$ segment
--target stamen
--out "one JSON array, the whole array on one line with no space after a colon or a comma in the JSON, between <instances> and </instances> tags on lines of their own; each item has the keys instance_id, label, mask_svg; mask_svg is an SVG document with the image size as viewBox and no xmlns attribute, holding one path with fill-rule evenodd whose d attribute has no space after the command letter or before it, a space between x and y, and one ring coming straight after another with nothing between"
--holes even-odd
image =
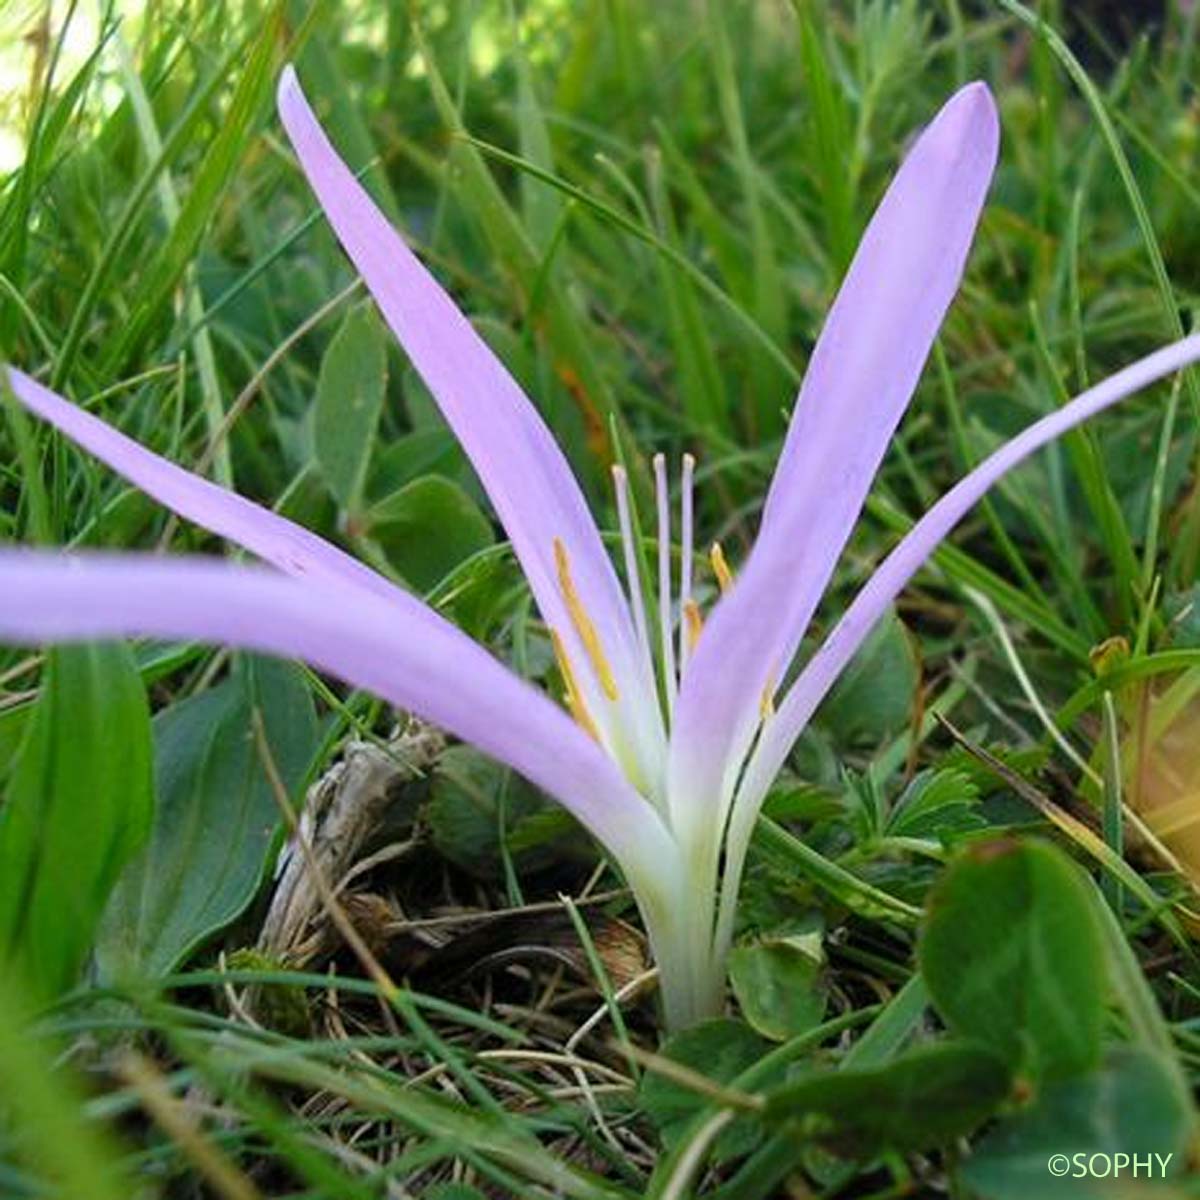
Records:
<instances>
[{"instance_id":1,"label":"stamen","mask_svg":"<svg viewBox=\"0 0 1200 1200\"><path fill-rule=\"evenodd\" d=\"M555 537L554 550L559 586L566 604L571 620L606 697L615 703L618 699L618 693L614 676L603 651L599 636L578 594L571 574L568 554L562 539Z\"/></svg>"},{"instance_id":2,"label":"stamen","mask_svg":"<svg viewBox=\"0 0 1200 1200\"><path fill-rule=\"evenodd\" d=\"M685 636L682 643L687 649L689 655L694 652L703 629L703 621L698 604L694 600L689 598L683 602L683 611Z\"/></svg>"},{"instance_id":3,"label":"stamen","mask_svg":"<svg viewBox=\"0 0 1200 1200\"><path fill-rule=\"evenodd\" d=\"M582 697L575 674L561 637L555 629L551 628L550 633L555 657L564 681L564 689L563 699L569 711L576 721L597 743L601 742L599 731Z\"/></svg>"},{"instance_id":4,"label":"stamen","mask_svg":"<svg viewBox=\"0 0 1200 1200\"><path fill-rule=\"evenodd\" d=\"M721 594L727 593L733 585L734 579L732 571L729 567L722 548L719 542L714 542L710 549L710 564L717 579Z\"/></svg>"},{"instance_id":5,"label":"stamen","mask_svg":"<svg viewBox=\"0 0 1200 1200\"><path fill-rule=\"evenodd\" d=\"M661 648L668 712L672 711L677 682L673 633L670 557L671 544L670 529L669 493L664 455L655 454L653 461L656 489L658 528L659 608Z\"/></svg>"},{"instance_id":6,"label":"stamen","mask_svg":"<svg viewBox=\"0 0 1200 1200\"><path fill-rule=\"evenodd\" d=\"M652 664L639 565L639 557L635 543L628 493L628 482L626 470L621 465L613 465L612 469L623 552L629 603L633 613L636 635L646 661Z\"/></svg>"},{"instance_id":7,"label":"stamen","mask_svg":"<svg viewBox=\"0 0 1200 1200\"><path fill-rule=\"evenodd\" d=\"M760 697L759 709L761 718L764 723L771 718L775 712L774 695L776 688L774 676L770 675L768 678Z\"/></svg>"},{"instance_id":8,"label":"stamen","mask_svg":"<svg viewBox=\"0 0 1200 1200\"><path fill-rule=\"evenodd\" d=\"M679 597L684 620L681 624L679 643L680 673L681 680L699 631L698 626L693 634L688 608L691 603L693 560L693 489L695 458L689 453L684 453L682 461L681 497L681 532L680 536L681 556Z\"/></svg>"}]
</instances>

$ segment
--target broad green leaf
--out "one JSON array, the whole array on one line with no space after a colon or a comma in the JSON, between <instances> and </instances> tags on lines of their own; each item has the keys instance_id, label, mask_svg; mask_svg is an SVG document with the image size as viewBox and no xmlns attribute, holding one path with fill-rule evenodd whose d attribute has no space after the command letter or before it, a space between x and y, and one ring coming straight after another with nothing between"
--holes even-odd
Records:
<instances>
[{"instance_id":1,"label":"broad green leaf","mask_svg":"<svg viewBox=\"0 0 1200 1200\"><path fill-rule=\"evenodd\" d=\"M668 1038L660 1054L695 1071L717 1084L729 1083L764 1055L770 1047L747 1024L730 1019L716 1017ZM691 1128L693 1118L707 1107L710 1098L664 1075L646 1071L639 1092L640 1105L659 1130L664 1145L669 1151ZM740 1117L721 1134L714 1149L714 1157L717 1161L743 1156L761 1139L762 1129L757 1121Z\"/></svg>"},{"instance_id":2,"label":"broad green leaf","mask_svg":"<svg viewBox=\"0 0 1200 1200\"><path fill-rule=\"evenodd\" d=\"M815 936L780 938L734 948L729 957L730 980L745 1018L758 1033L772 1040L781 1041L800 1035L819 1024L824 1017L827 999L821 976L822 965L819 955L819 938Z\"/></svg>"},{"instance_id":3,"label":"broad green leaf","mask_svg":"<svg viewBox=\"0 0 1200 1200\"><path fill-rule=\"evenodd\" d=\"M1004 840L977 846L950 867L930 899L919 945L920 966L938 1012L952 1030L987 1043L1009 1061L1048 1079L1088 1070L1099 1063L1106 990L1104 947L1093 895L1077 867L1048 842Z\"/></svg>"},{"instance_id":4,"label":"broad green leaf","mask_svg":"<svg viewBox=\"0 0 1200 1200\"><path fill-rule=\"evenodd\" d=\"M594 856L594 846L573 816L558 805L547 805L511 823L506 832L506 844L510 853L515 856L538 850L553 843L561 856L565 839L577 842L582 853Z\"/></svg>"},{"instance_id":5,"label":"broad green leaf","mask_svg":"<svg viewBox=\"0 0 1200 1200\"><path fill-rule=\"evenodd\" d=\"M359 507L385 394L387 367L385 334L372 308L358 307L349 312L324 353L318 378L314 420L314 445L316 458L328 486L342 507L352 513Z\"/></svg>"},{"instance_id":6,"label":"broad green leaf","mask_svg":"<svg viewBox=\"0 0 1200 1200\"><path fill-rule=\"evenodd\" d=\"M919 677L918 667L913 644L905 628L893 611L879 623L854 657L818 711L816 721L842 744L853 742L876 742L905 728L909 721Z\"/></svg>"},{"instance_id":7,"label":"broad green leaf","mask_svg":"<svg viewBox=\"0 0 1200 1200\"><path fill-rule=\"evenodd\" d=\"M165 709L153 722L159 795L154 827L144 852L125 869L104 916L98 951L102 971L111 976L130 971L154 975L167 973L207 938L241 914L258 888L281 815L253 731L254 711L260 711L271 756L292 800L296 801L317 744L317 728L311 697L299 671L289 664L246 657L239 659L231 676L213 688Z\"/></svg>"},{"instance_id":8,"label":"broad green leaf","mask_svg":"<svg viewBox=\"0 0 1200 1200\"><path fill-rule=\"evenodd\" d=\"M1114 1052L1100 1070L1047 1086L1033 1105L996 1125L983 1139L963 1172L973 1191L988 1200L1048 1200L1112 1197L1120 1185L1170 1178L1185 1168L1192 1116L1158 1057L1123 1047ZM1096 1178L1089 1173L1088 1162L1092 1155L1127 1156L1121 1175ZM1139 1176L1132 1175L1132 1158L1136 1153L1141 1161ZM1060 1156L1055 1167L1062 1175L1050 1173L1051 1156ZM1101 1159L1094 1166L1098 1173L1112 1167Z\"/></svg>"},{"instance_id":9,"label":"broad green leaf","mask_svg":"<svg viewBox=\"0 0 1200 1200\"><path fill-rule=\"evenodd\" d=\"M106 901L123 866L145 840L154 810L150 721L144 687L129 650L118 643L57 648L49 652L42 691L29 722L27 735L0 807L0 955L16 965L34 996L51 997L76 984Z\"/></svg>"},{"instance_id":10,"label":"broad green leaf","mask_svg":"<svg viewBox=\"0 0 1200 1200\"><path fill-rule=\"evenodd\" d=\"M384 497L420 477L432 473L457 480L468 475L465 456L450 430L444 424L439 428L420 429L389 440L379 447L372 461L368 491L371 497Z\"/></svg>"},{"instance_id":11,"label":"broad green leaf","mask_svg":"<svg viewBox=\"0 0 1200 1200\"><path fill-rule=\"evenodd\" d=\"M501 834L518 833L516 842L508 842L508 849L525 867L546 859L546 837L529 837L536 832L528 823L538 817L550 823L542 832L559 837L577 832L574 822L558 823L559 808L548 805L535 788L468 745L453 746L441 756L432 778L426 814L433 842L439 853L469 872L486 877L497 877L502 873L504 849L501 844Z\"/></svg>"},{"instance_id":12,"label":"broad green leaf","mask_svg":"<svg viewBox=\"0 0 1200 1200\"><path fill-rule=\"evenodd\" d=\"M475 553L493 544L495 539L491 523L462 488L442 476L428 475L407 484L374 506L365 519L366 534L380 547L390 563L414 589L425 592L437 585L448 573Z\"/></svg>"},{"instance_id":13,"label":"broad green leaf","mask_svg":"<svg viewBox=\"0 0 1200 1200\"><path fill-rule=\"evenodd\" d=\"M968 1134L993 1112L1009 1092L1011 1077L1008 1066L995 1052L978 1044L950 1042L920 1048L876 1070L816 1072L767 1092L766 1121L807 1119L805 1131L831 1148L855 1157L866 1157L886 1149L908 1152L942 1146Z\"/></svg>"}]
</instances>

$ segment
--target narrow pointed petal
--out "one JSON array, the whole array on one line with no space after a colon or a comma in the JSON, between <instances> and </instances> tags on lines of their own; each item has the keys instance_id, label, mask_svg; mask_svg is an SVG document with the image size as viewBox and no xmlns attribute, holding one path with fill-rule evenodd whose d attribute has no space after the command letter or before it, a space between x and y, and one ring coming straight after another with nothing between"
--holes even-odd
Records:
<instances>
[{"instance_id":1,"label":"narrow pointed petal","mask_svg":"<svg viewBox=\"0 0 1200 1200\"><path fill-rule=\"evenodd\" d=\"M739 794L734 822L751 823L763 796L807 722L836 679L916 571L992 485L1031 454L1089 418L1177 370L1200 359L1200 333L1165 347L1125 368L1038 421L996 451L944 495L922 517L876 569L798 677L758 743Z\"/></svg>"},{"instance_id":2,"label":"narrow pointed petal","mask_svg":"<svg viewBox=\"0 0 1200 1200\"><path fill-rule=\"evenodd\" d=\"M571 468L533 405L451 299L406 245L335 151L308 104L293 70L287 67L280 81L278 111L303 169L341 243L471 461L511 541L544 619L563 637L586 686L588 706L601 725L606 725L607 705L591 672L563 598L553 551L556 538L565 546L575 582L618 679L628 688L644 690L634 629L615 573ZM625 730L641 736L646 732L644 719Z\"/></svg>"},{"instance_id":3,"label":"narrow pointed petal","mask_svg":"<svg viewBox=\"0 0 1200 1200\"><path fill-rule=\"evenodd\" d=\"M917 383L942 319L957 289L996 161L999 123L988 88L976 82L955 94L922 134L900 168L865 233L813 353L766 505L757 542L730 594L714 610L688 670L676 708L671 764L671 794L692 797L708 791L708 804L727 804L733 778L755 732L764 695L785 673L860 512L874 476ZM705 780L723 783L717 796Z\"/></svg>"},{"instance_id":4,"label":"narrow pointed petal","mask_svg":"<svg viewBox=\"0 0 1200 1200\"><path fill-rule=\"evenodd\" d=\"M300 660L438 725L509 765L559 800L628 868L670 852L665 828L648 804L628 785L608 756L555 705L448 622L407 594L384 601L359 589L320 581L294 580L266 569L242 567L214 560L95 554L71 556L25 551L1 551L0 556L0 641L33 643L143 636L174 640L203 640Z\"/></svg>"},{"instance_id":5,"label":"narrow pointed petal","mask_svg":"<svg viewBox=\"0 0 1200 1200\"><path fill-rule=\"evenodd\" d=\"M843 670L917 570L993 484L1036 451L1094 415L1200 358L1200 335L1193 335L1137 361L1038 421L996 451L936 502L887 556L858 594L801 672L761 736L742 778L729 820L716 940L718 955L731 943L740 878L755 822L770 787L800 734Z\"/></svg>"},{"instance_id":6,"label":"narrow pointed petal","mask_svg":"<svg viewBox=\"0 0 1200 1200\"><path fill-rule=\"evenodd\" d=\"M401 589L328 542L284 518L166 460L15 368L7 368L13 395L24 406L173 512L243 547L289 574L350 584L386 598L405 595Z\"/></svg>"}]
</instances>

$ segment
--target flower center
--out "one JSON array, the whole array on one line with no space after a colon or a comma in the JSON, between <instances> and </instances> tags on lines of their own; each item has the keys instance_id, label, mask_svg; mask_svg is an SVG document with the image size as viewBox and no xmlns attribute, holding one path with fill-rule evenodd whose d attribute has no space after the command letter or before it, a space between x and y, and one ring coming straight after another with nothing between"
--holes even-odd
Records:
<instances>
[{"instance_id":1,"label":"flower center","mask_svg":"<svg viewBox=\"0 0 1200 1200\"><path fill-rule=\"evenodd\" d=\"M655 489L655 535L652 561L648 539L644 540L625 468L612 466L626 596L636 645L611 660L603 641L614 633L592 619L563 538L552 539L556 579L564 610L560 625L549 630L563 685L562 701L576 723L613 758L636 789L667 816L670 810L667 794L667 752L677 695L704 634L704 615L694 591L694 508L695 458L685 453L680 477L678 551L672 535L672 508L665 456L657 453L652 460ZM720 543L713 543L706 556L711 575L701 590L701 600L727 594L736 584ZM772 719L778 679L773 673L765 682L757 705L760 728Z\"/></svg>"},{"instance_id":2,"label":"flower center","mask_svg":"<svg viewBox=\"0 0 1200 1200\"><path fill-rule=\"evenodd\" d=\"M596 741L609 749L632 777L646 774L636 767L631 749L637 741L626 723L664 718L669 729L678 690L702 635L704 624L701 607L693 593L694 486L695 458L684 454L680 481L678 577L674 575L670 492L664 455L654 456L656 539L656 587L652 594L642 583L649 568L624 467L612 466L627 595L640 661L639 678L618 681L597 628L580 593L565 543L556 536L553 545L557 581L573 634L574 663L564 630L551 628L552 643L564 686L563 701L574 718ZM723 595L734 586L734 577L719 543L712 544L707 557L718 592ZM763 688L759 709L763 722L773 713L774 679ZM579 669L589 670L591 678L580 679ZM631 704L616 707L624 694Z\"/></svg>"},{"instance_id":3,"label":"flower center","mask_svg":"<svg viewBox=\"0 0 1200 1200\"><path fill-rule=\"evenodd\" d=\"M643 574L647 569L626 471L619 464L612 468L628 598L641 654L650 679L657 681L660 702L669 725L678 689L704 629L701 607L693 595L694 492L695 460L691 454L683 455L679 505L679 561L677 583L673 575L673 545L670 496L665 456L658 454L654 458L657 587L652 594L643 587ZM713 574L722 595L733 585L733 576L719 544L714 544L708 556ZM650 627L657 624L656 646L651 644Z\"/></svg>"}]
</instances>

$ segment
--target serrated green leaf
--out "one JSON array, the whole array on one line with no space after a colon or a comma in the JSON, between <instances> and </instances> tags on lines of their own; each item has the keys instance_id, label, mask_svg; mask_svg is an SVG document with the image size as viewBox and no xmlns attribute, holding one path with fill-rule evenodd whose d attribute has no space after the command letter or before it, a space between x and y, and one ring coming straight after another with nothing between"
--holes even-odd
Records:
<instances>
[{"instance_id":1,"label":"serrated green leaf","mask_svg":"<svg viewBox=\"0 0 1200 1200\"><path fill-rule=\"evenodd\" d=\"M317 746L316 720L308 687L296 667L271 660L243 658L229 678L205 692L169 707L154 719L154 737L159 796L154 827L144 852L125 868L105 913L97 950L102 971L110 976L132 971L155 975L167 973L207 938L241 914L258 888L281 815L253 734L253 714L260 711L273 761L294 802Z\"/></svg>"},{"instance_id":2,"label":"serrated green leaf","mask_svg":"<svg viewBox=\"0 0 1200 1200\"><path fill-rule=\"evenodd\" d=\"M360 307L350 311L325 351L318 376L313 429L315 455L325 481L342 508L353 513L360 504L385 394L387 373L386 336L372 308Z\"/></svg>"},{"instance_id":3,"label":"serrated green leaf","mask_svg":"<svg viewBox=\"0 0 1200 1200\"><path fill-rule=\"evenodd\" d=\"M142 681L128 648L118 644L59 647L49 653L42 689L0 811L0 954L24 976L31 993L48 999L76 984L106 901L121 869L146 839L154 804L149 710Z\"/></svg>"},{"instance_id":4,"label":"serrated green leaf","mask_svg":"<svg viewBox=\"0 0 1200 1200\"><path fill-rule=\"evenodd\" d=\"M979 788L965 772L952 769L940 769L918 773L896 802L887 820L886 833L894 837L928 837L963 831L983 825L983 820L974 810L979 797Z\"/></svg>"}]
</instances>

